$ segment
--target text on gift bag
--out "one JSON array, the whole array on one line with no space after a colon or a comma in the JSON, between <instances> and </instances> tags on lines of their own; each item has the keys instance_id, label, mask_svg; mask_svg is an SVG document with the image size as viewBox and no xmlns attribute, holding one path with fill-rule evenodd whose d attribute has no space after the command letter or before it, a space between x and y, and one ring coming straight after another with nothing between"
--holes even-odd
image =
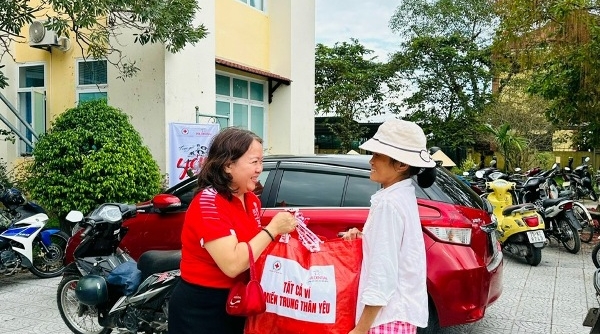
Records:
<instances>
[{"instance_id":1,"label":"text on gift bag","mask_svg":"<svg viewBox=\"0 0 600 334\"><path fill-rule=\"evenodd\" d=\"M336 296L335 270L333 265L316 265L305 269L295 261L275 256L267 255L261 282L262 287L273 287L264 291L267 305L267 312L273 313L295 319L316 323L335 324Z\"/></svg>"}]
</instances>

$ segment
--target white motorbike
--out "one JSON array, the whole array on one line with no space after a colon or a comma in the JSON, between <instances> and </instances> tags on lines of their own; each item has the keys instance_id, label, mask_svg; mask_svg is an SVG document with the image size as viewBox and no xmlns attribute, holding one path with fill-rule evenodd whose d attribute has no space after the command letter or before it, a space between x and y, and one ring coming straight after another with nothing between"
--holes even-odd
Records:
<instances>
[{"instance_id":1,"label":"white motorbike","mask_svg":"<svg viewBox=\"0 0 600 334\"><path fill-rule=\"evenodd\" d=\"M16 273L21 268L26 268L35 275L41 278L47 278L60 276L64 270L63 260L68 239L68 235L58 229L46 229L45 226L49 219L43 208L36 204L27 200L17 188L7 188L0 191L0 202L7 208L1 212L5 224L0 229L0 272L9 275Z\"/></svg>"}]
</instances>

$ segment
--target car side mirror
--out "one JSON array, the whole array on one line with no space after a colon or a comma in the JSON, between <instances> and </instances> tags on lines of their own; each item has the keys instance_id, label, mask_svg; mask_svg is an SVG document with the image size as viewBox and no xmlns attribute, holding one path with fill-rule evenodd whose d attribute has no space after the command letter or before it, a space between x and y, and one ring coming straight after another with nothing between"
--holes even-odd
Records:
<instances>
[{"instance_id":1,"label":"car side mirror","mask_svg":"<svg viewBox=\"0 0 600 334\"><path fill-rule=\"evenodd\" d=\"M169 194L158 194L152 199L152 203L155 209L162 211L168 211L177 209L182 206L180 199L176 196Z\"/></svg>"}]
</instances>

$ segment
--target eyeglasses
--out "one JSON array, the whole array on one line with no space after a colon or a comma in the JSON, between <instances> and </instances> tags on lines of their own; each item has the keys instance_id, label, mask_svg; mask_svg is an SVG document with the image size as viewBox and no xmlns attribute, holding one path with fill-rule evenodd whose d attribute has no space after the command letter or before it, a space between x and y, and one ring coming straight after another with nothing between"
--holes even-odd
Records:
<instances>
[{"instance_id":1,"label":"eyeglasses","mask_svg":"<svg viewBox=\"0 0 600 334\"><path fill-rule=\"evenodd\" d=\"M387 146L404 151L415 153L419 153L420 157L423 161L428 163L432 160L431 156L428 151L424 149L422 150L413 150L400 147L384 142L378 139L373 137L372 139L379 142L380 143Z\"/></svg>"}]
</instances>

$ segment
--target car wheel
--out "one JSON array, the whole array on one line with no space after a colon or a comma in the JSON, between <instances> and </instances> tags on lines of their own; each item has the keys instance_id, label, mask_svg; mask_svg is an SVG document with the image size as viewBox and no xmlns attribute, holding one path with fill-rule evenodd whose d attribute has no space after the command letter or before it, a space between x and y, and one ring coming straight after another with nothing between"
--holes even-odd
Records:
<instances>
[{"instance_id":1,"label":"car wheel","mask_svg":"<svg viewBox=\"0 0 600 334\"><path fill-rule=\"evenodd\" d=\"M440 330L439 319L435 306L432 301L433 300L429 299L429 313L428 324L426 328L418 328L417 331L418 334L434 334L439 333Z\"/></svg>"}]
</instances>

